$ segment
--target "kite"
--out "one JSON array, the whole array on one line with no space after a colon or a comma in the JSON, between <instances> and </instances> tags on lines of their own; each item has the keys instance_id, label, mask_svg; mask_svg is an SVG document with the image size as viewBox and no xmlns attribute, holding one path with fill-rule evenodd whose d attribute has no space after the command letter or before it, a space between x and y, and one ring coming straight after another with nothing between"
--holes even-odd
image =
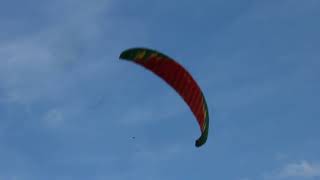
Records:
<instances>
[{"instance_id":1,"label":"kite","mask_svg":"<svg viewBox=\"0 0 320 180\"><path fill-rule=\"evenodd\" d=\"M208 135L209 127L209 114L207 104L204 96L198 84L190 74L184 67L168 56L158 51L146 48L131 48L126 50L121 53L119 59L133 62L147 69L155 74L162 79L176 91L183 99L189 107L196 119L199 125L201 131L201 135L196 141L194 146L199 147L206 143Z\"/></svg>"}]
</instances>

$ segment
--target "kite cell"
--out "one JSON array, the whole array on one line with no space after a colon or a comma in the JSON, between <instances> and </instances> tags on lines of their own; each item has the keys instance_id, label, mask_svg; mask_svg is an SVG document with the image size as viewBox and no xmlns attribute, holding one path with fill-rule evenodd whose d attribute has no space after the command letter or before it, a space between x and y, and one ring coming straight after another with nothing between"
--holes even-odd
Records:
<instances>
[{"instance_id":1,"label":"kite cell","mask_svg":"<svg viewBox=\"0 0 320 180\"><path fill-rule=\"evenodd\" d=\"M209 126L209 116L207 104L204 96L200 88L188 71L174 60L166 55L157 51L151 49L143 48L132 48L126 50L122 52L119 58L121 59L130 61L142 66L155 74L166 82L182 97L193 113L200 127L201 132L201 136L196 140L195 144L196 148L202 146L206 141L208 136Z\"/></svg>"}]
</instances>

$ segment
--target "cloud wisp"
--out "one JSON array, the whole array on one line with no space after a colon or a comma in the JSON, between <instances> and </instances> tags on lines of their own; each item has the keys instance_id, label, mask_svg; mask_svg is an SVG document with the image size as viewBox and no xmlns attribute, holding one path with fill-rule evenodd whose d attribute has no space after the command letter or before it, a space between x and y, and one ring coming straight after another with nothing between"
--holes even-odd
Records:
<instances>
[{"instance_id":1,"label":"cloud wisp","mask_svg":"<svg viewBox=\"0 0 320 180\"><path fill-rule=\"evenodd\" d=\"M292 163L288 164L280 170L279 175L279 177L287 178L290 177L302 177L307 178L320 177L320 164L308 162L309 161L303 161L296 163Z\"/></svg>"},{"instance_id":2,"label":"cloud wisp","mask_svg":"<svg viewBox=\"0 0 320 180\"><path fill-rule=\"evenodd\" d=\"M320 178L320 163L307 161L305 160L301 160L303 161L289 163L276 170L271 173L267 174L265 174L263 179L268 180L274 179L277 180L301 179L307 179L305 180L316 178Z\"/></svg>"}]
</instances>

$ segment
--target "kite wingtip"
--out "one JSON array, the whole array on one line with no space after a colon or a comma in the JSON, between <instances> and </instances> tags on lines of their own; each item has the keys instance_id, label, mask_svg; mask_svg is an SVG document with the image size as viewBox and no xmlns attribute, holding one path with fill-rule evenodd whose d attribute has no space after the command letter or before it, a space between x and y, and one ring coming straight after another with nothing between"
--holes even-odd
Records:
<instances>
[{"instance_id":1,"label":"kite wingtip","mask_svg":"<svg viewBox=\"0 0 320 180\"><path fill-rule=\"evenodd\" d=\"M201 135L195 142L195 146L198 148L202 146L206 143L208 136L208 128L206 128L206 129Z\"/></svg>"}]
</instances>

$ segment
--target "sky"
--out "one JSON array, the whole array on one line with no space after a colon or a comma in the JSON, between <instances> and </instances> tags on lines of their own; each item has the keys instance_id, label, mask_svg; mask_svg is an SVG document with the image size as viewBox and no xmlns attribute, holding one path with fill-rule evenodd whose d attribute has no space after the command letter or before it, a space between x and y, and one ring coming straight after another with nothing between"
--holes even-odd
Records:
<instances>
[{"instance_id":1,"label":"sky","mask_svg":"<svg viewBox=\"0 0 320 180\"><path fill-rule=\"evenodd\" d=\"M125 1L121 0L63 0L59 1L37 0L22 1L14 0L2 0L0 6L0 180L80 180L84 179L101 180L177 180L212 179L235 180L320 180L320 109L320 35L320 0L213 0L191 1L164 0L160 1L148 0ZM210 116L210 131L207 143L199 149L194 146L194 142L200 135L198 124L187 106L174 90L153 74L138 66L118 59L120 52L131 47L147 47L158 50L175 59L191 73L202 89L208 104Z\"/></svg>"}]
</instances>

